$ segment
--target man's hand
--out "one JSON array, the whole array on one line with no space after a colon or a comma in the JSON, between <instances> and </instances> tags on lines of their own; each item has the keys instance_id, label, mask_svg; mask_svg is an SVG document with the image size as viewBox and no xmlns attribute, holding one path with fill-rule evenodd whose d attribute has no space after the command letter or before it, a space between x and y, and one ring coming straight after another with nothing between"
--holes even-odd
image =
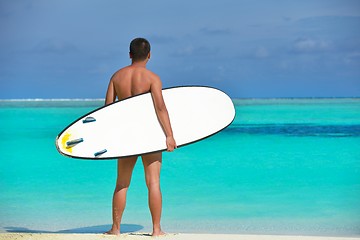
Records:
<instances>
[{"instance_id":1,"label":"man's hand","mask_svg":"<svg viewBox=\"0 0 360 240\"><path fill-rule=\"evenodd\" d=\"M170 136L166 138L167 151L170 152L172 152L176 147L177 149L177 146L174 138L172 137L174 136Z\"/></svg>"}]
</instances>

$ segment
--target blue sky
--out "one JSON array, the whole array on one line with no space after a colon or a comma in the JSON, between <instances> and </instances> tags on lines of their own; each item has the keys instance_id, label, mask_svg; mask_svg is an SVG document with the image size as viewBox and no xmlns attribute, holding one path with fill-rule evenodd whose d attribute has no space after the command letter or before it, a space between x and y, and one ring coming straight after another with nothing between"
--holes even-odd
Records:
<instances>
[{"instance_id":1,"label":"blue sky","mask_svg":"<svg viewBox=\"0 0 360 240\"><path fill-rule=\"evenodd\" d=\"M183 85L208 85L222 89L234 98L283 97L360 97L360 1L354 0L273 0L218 0L197 1L193 0L172 1L168 0L120 0L93 1L88 0L0 0L0 99L23 98L103 98L111 75L118 69L130 63L128 55L129 42L136 37L146 37L152 45L152 57L147 67L161 76L164 87Z\"/></svg>"}]
</instances>

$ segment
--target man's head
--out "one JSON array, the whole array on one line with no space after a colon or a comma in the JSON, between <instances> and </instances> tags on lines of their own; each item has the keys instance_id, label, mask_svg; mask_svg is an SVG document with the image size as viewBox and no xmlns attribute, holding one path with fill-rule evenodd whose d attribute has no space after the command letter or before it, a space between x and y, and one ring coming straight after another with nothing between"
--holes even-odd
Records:
<instances>
[{"instance_id":1,"label":"man's head","mask_svg":"<svg viewBox=\"0 0 360 240\"><path fill-rule=\"evenodd\" d=\"M150 57L150 44L146 39L142 38L136 38L132 40L130 44L130 59L131 57L133 61L142 61Z\"/></svg>"}]
</instances>

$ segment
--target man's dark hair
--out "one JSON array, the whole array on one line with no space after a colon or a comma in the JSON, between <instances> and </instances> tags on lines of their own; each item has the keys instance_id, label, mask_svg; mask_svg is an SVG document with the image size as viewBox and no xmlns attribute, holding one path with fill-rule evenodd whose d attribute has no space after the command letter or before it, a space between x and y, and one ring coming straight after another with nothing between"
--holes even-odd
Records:
<instances>
[{"instance_id":1,"label":"man's dark hair","mask_svg":"<svg viewBox=\"0 0 360 240\"><path fill-rule=\"evenodd\" d=\"M145 60L150 52L150 44L146 39L142 38L136 38L132 40L130 44L130 53L132 56L133 61Z\"/></svg>"}]
</instances>

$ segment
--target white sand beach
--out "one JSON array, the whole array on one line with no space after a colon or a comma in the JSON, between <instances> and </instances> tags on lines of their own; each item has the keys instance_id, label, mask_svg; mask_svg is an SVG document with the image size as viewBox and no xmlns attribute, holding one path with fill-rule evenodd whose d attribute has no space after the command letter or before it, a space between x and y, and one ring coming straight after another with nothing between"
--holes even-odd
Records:
<instances>
[{"instance_id":1,"label":"white sand beach","mask_svg":"<svg viewBox=\"0 0 360 240\"><path fill-rule=\"evenodd\" d=\"M176 234L168 234L164 236L158 237L152 237L147 233L137 233L123 234L119 236L113 236L101 234L66 234L22 233L0 233L0 240L49 240L47 239L56 240L108 240L114 239L125 240L144 240L149 239L170 240L301 240L359 240L360 237L331 237L309 236L296 236L274 235L252 235L230 234L190 234L186 233Z\"/></svg>"}]
</instances>

